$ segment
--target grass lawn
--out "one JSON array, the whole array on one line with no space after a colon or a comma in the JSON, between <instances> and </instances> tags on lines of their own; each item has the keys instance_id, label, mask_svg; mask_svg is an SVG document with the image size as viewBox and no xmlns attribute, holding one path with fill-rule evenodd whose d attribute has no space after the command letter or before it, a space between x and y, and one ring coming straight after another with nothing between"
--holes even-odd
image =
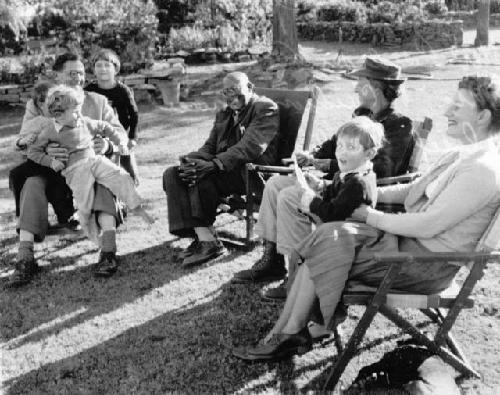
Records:
<instances>
[{"instance_id":1,"label":"grass lawn","mask_svg":"<svg viewBox=\"0 0 500 395\"><path fill-rule=\"evenodd\" d=\"M161 188L161 175L165 168L175 163L179 155L199 147L207 136L213 120L214 109L209 106L196 108L164 109L158 105L141 108L141 131L137 154L141 175L140 192L145 196L149 209L159 220L150 227L132 215L118 231L118 246L122 264L117 274L109 280L98 280L92 276L90 266L97 260L98 252L93 244L76 234L51 234L44 243L36 245L35 256L44 269L33 283L19 290L3 290L16 250L14 203L7 185L8 170L18 162L11 148L20 125L22 109L0 111L0 257L1 371L3 391L8 394L129 394L261 392L270 393L293 393L320 390L336 354L333 340L316 345L311 352L282 363L246 364L231 356L232 347L256 342L270 329L279 312L280 305L264 302L258 296L261 287L229 284L232 273L251 266L262 252L259 246L249 253L234 248L216 261L185 271L173 259L173 252L189 243L173 237L168 232L165 196ZM484 278L475 289L476 307L461 314L455 326L455 335L473 364L484 376L478 380L458 380L464 394L492 394L500 385L499 267L488 267ZM445 57L455 54L440 52L436 54L421 54L421 59L400 52L389 55L409 65L419 60L436 61L442 66L435 72L436 80L407 82L406 96L398 100L397 108L415 120L430 115L435 121L427 159L431 161L444 149L447 142L442 133L445 125L444 107L457 85L457 78L467 73L491 69L491 66L444 66ZM321 86L313 144L322 142L350 117L357 101L353 92L354 82L340 79ZM381 358L403 336L382 318L377 318L362 345L362 350L349 365L342 380L349 385L360 368ZM243 235L244 223L234 224L231 217L222 217L217 222L219 230L235 230ZM362 309L352 309L344 330L349 334L362 313ZM312 56L325 57L326 49L306 47L306 52ZM494 49L481 54L486 58L494 55Z\"/></svg>"}]
</instances>

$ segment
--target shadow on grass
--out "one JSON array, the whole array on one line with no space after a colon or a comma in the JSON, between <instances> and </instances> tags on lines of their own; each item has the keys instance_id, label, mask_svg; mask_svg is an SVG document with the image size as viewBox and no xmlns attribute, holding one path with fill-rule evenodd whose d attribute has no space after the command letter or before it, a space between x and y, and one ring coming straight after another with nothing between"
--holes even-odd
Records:
<instances>
[{"instance_id":1,"label":"shadow on grass","mask_svg":"<svg viewBox=\"0 0 500 395\"><path fill-rule=\"evenodd\" d=\"M2 337L7 340L33 330L40 325L84 307L86 311L74 324L115 309L142 296L146 292L179 279L189 273L180 269L173 259L174 249L170 248L171 241L166 243L119 257L120 265L118 272L110 279L95 279L92 274L92 261L77 267L77 262L83 257L91 260L90 253L97 251L96 249L88 250L69 257L52 256L54 252L64 249L85 238L83 234L58 239L55 245L51 244L51 248L41 256L37 256L38 260L48 261L48 265L44 265L41 272L32 283L18 289L8 289L4 287L6 280L2 281L0 294L2 295L1 307L3 319L1 325ZM10 320L11 314L16 315L21 314L24 319L19 327L19 320Z\"/></svg>"},{"instance_id":2,"label":"shadow on grass","mask_svg":"<svg viewBox=\"0 0 500 395\"><path fill-rule=\"evenodd\" d=\"M11 340L4 349L4 360L13 362L16 355L21 355L26 359L10 367L12 373L7 373L5 384L9 395L37 391L41 393L162 393L174 391L184 393L218 393L233 392L244 387L248 381L257 380L272 368L276 369L275 379L262 378L262 388L272 386L288 377L293 377L293 362L287 361L277 364L247 364L233 357L231 353L234 345L254 343L268 331L276 317L275 306L254 299L256 288L236 286L228 283L220 286L220 276L229 277L227 267L238 254L232 254L216 261L213 265L190 272L180 272L174 265L161 267L157 260L150 258L146 264L137 264L144 257L159 256L162 246L125 256L119 275L106 281L88 280L82 273L74 272L54 276L51 288L57 287L63 298L56 300L48 285L38 284L38 292L44 300L41 304L63 303L72 314L61 318L61 322L17 340ZM291 380L284 384L287 392L298 392ZM44 322L58 317L48 317L39 305L36 314L44 316ZM85 292L77 292L78 282L89 287ZM203 292L195 294L202 283L204 287Z\"/></svg>"}]
</instances>

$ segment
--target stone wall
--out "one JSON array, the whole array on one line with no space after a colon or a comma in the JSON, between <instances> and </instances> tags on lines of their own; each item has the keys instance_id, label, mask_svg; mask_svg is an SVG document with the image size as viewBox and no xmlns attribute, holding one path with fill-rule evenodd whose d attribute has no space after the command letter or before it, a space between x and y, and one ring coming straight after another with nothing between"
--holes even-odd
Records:
<instances>
[{"instance_id":1,"label":"stone wall","mask_svg":"<svg viewBox=\"0 0 500 395\"><path fill-rule=\"evenodd\" d=\"M464 28L476 28L477 22L477 11L458 11L454 12L449 12L446 14L446 18L452 20L462 20ZM494 14L490 14L490 27L500 27L500 16L499 12Z\"/></svg>"},{"instance_id":2,"label":"stone wall","mask_svg":"<svg viewBox=\"0 0 500 395\"><path fill-rule=\"evenodd\" d=\"M0 85L0 103L15 105L25 105L31 96L33 84L10 84L8 85ZM132 76L130 79L125 78L124 82L134 90L135 97L137 101L142 101L146 95L155 94L156 86L151 84L146 77L137 76L137 77Z\"/></svg>"},{"instance_id":3,"label":"stone wall","mask_svg":"<svg viewBox=\"0 0 500 395\"><path fill-rule=\"evenodd\" d=\"M397 23L393 24L383 23L364 24L353 22L318 22L298 23L299 38L305 40L344 41L362 43L369 43L374 46L389 47L400 47L411 50L444 48L456 45L463 45L463 25L461 21L443 21L434 20L426 22L410 23Z\"/></svg>"}]
</instances>

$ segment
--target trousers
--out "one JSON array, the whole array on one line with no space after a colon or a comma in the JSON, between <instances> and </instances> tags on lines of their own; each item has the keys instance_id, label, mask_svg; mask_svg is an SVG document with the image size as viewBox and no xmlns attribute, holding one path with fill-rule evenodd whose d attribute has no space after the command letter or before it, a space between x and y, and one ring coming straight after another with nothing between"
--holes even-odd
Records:
<instances>
[{"instance_id":1,"label":"trousers","mask_svg":"<svg viewBox=\"0 0 500 395\"><path fill-rule=\"evenodd\" d=\"M269 179L265 185L262 200L259 211L258 219L255 230L258 235L264 239L276 243L278 252L284 255L290 255L295 247L308 235L312 232L313 226L309 219L298 211L301 193L299 188L296 184L295 177L278 175Z\"/></svg>"},{"instance_id":2,"label":"trousers","mask_svg":"<svg viewBox=\"0 0 500 395\"><path fill-rule=\"evenodd\" d=\"M381 231L363 223L346 221L325 223L320 225L296 247L296 252L302 259L304 264L309 268L319 302L320 308L324 323L328 325L331 321L347 281L354 280L370 286L378 286L386 272L388 265L377 263L373 258L375 253L399 252L397 251L417 253L428 252L416 239L401 237ZM441 292L449 286L459 269L459 266L443 263L406 263L401 266L401 271L393 286L396 289L422 294L431 294Z\"/></svg>"},{"instance_id":3,"label":"trousers","mask_svg":"<svg viewBox=\"0 0 500 395\"><path fill-rule=\"evenodd\" d=\"M73 200L72 193L63 176L50 168L36 163L30 160L26 160L25 162L12 169L9 173L9 189L14 193L15 201L16 217L20 217L20 205L21 195L25 182L29 177L40 176L45 177L50 187L46 189L47 199L53 207L59 223L65 223L73 214L75 210L73 204Z\"/></svg>"},{"instance_id":4,"label":"trousers","mask_svg":"<svg viewBox=\"0 0 500 395\"><path fill-rule=\"evenodd\" d=\"M107 188L116 196L123 201L132 209L140 205L142 200L135 188L134 183L130 175L122 168L103 156L96 156L84 159L63 170L63 174L67 183L73 192L82 227L90 239L97 242L98 229L95 219L92 215L92 211L94 204L95 195L94 186L96 182Z\"/></svg>"},{"instance_id":5,"label":"trousers","mask_svg":"<svg viewBox=\"0 0 500 395\"><path fill-rule=\"evenodd\" d=\"M166 169L163 175L163 188L166 193L168 214L169 232L180 237L194 237L193 227L207 227L212 225L215 220L217 208L223 198L233 194L237 194L241 195L245 193L245 186L244 181L239 171L223 172L211 174L201 179L195 187L188 187L180 178L178 174L178 167L174 166Z\"/></svg>"}]
</instances>

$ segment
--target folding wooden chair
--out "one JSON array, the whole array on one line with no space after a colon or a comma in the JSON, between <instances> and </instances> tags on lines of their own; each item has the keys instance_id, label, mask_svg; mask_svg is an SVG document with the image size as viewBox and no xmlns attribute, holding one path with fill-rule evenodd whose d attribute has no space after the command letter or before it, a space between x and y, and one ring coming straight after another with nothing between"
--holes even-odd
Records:
<instances>
[{"instance_id":1,"label":"folding wooden chair","mask_svg":"<svg viewBox=\"0 0 500 395\"><path fill-rule=\"evenodd\" d=\"M333 390L338 382L347 365L355 353L374 317L378 313L382 314L461 373L466 376L480 377L479 373L471 367L469 362L450 332L459 314L463 308L471 308L474 302L470 295L476 283L482 278L486 264L492 262L500 263L500 207L493 218L490 224L477 245L476 252L468 253L431 253L419 256L406 253L388 254L378 254L375 258L378 262L390 264L386 274L378 288L358 286L348 283L342 301L347 305L367 305L366 309L345 348L339 347L339 356L326 381L324 390ZM421 295L391 292L391 286L398 275L402 264L408 262L446 262L455 263L467 266L469 273L463 284L456 290L449 289L439 294L429 295ZM397 308L415 308L420 310L435 323L438 327L433 339L424 334L397 312ZM446 315L444 310L449 310Z\"/></svg>"},{"instance_id":2,"label":"folding wooden chair","mask_svg":"<svg viewBox=\"0 0 500 395\"><path fill-rule=\"evenodd\" d=\"M377 186L391 185L397 183L407 183L412 181L419 176L418 169L423 155L424 149L428 136L432 129L433 123L432 118L426 117L421 121L412 121L412 133L413 139L404 156L409 158L403 162L407 163L405 173L399 176L382 178L377 180Z\"/></svg>"},{"instance_id":3,"label":"folding wooden chair","mask_svg":"<svg viewBox=\"0 0 500 395\"><path fill-rule=\"evenodd\" d=\"M276 165L271 166L267 166L250 163L246 164L245 175L246 190L245 203L245 212L246 230L245 245L250 246L254 238L253 231L255 221L254 216L259 196L262 191L256 190L255 185L251 180L259 173L269 176L274 173L281 174L288 174L293 171L288 167L282 166L281 160L285 158L289 158L294 151L298 133L308 100L311 101L302 149L308 151L311 141L319 89L315 86L309 90L304 91L264 88L255 88L256 93L267 97L273 100L278 104L280 117L278 153Z\"/></svg>"},{"instance_id":4,"label":"folding wooden chair","mask_svg":"<svg viewBox=\"0 0 500 395\"><path fill-rule=\"evenodd\" d=\"M413 140L406 154L409 158L406 173L398 176L381 178L377 179L377 186L385 186L389 185L410 183L416 179L422 174L418 171L426 142L433 125L433 122L431 118L425 117L423 121L412 121L412 130ZM404 211L404 205L400 204L386 203L378 203L376 208L381 211L395 213Z\"/></svg>"}]
</instances>

